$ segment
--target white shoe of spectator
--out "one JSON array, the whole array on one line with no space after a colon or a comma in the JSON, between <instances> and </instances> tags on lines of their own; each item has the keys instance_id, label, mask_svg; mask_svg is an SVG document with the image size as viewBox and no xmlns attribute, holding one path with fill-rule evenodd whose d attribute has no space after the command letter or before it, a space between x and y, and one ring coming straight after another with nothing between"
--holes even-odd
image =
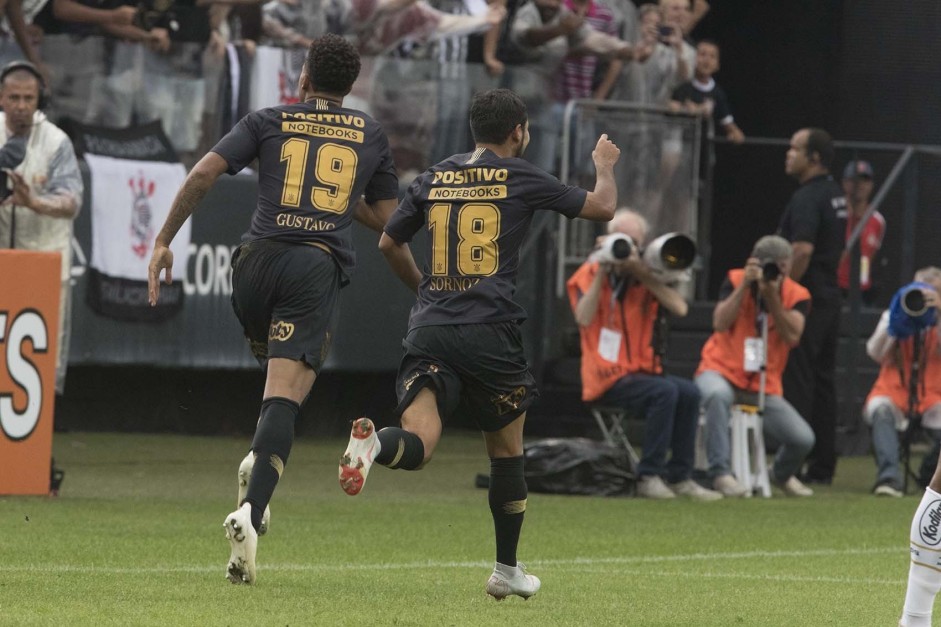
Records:
<instances>
[{"instance_id":1,"label":"white shoe of spectator","mask_svg":"<svg viewBox=\"0 0 941 627\"><path fill-rule=\"evenodd\" d=\"M722 499L723 495L719 492L702 487L698 483L691 479L687 479L676 483L671 483L669 487L676 495L690 498L699 501L712 501Z\"/></svg>"},{"instance_id":2,"label":"white shoe of spectator","mask_svg":"<svg viewBox=\"0 0 941 627\"><path fill-rule=\"evenodd\" d=\"M740 498L746 496L748 491L745 487L741 485L733 475L729 474L724 474L716 477L713 482L713 488L725 497L736 498Z\"/></svg>"},{"instance_id":3,"label":"white shoe of spectator","mask_svg":"<svg viewBox=\"0 0 941 627\"><path fill-rule=\"evenodd\" d=\"M659 476L653 475L646 475L640 477L637 483L637 495L640 497L654 499L673 499L676 495Z\"/></svg>"},{"instance_id":4,"label":"white shoe of spectator","mask_svg":"<svg viewBox=\"0 0 941 627\"><path fill-rule=\"evenodd\" d=\"M808 497L813 496L814 493L812 489L801 482L797 477L792 475L785 481L781 483L776 483L781 490L788 496L801 497Z\"/></svg>"}]
</instances>

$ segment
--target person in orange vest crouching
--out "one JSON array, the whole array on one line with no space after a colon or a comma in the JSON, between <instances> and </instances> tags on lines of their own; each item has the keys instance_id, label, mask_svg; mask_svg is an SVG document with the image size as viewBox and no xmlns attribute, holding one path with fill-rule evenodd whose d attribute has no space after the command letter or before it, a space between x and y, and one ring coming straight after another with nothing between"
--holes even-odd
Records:
<instances>
[{"instance_id":1,"label":"person in orange vest crouching","mask_svg":"<svg viewBox=\"0 0 941 627\"><path fill-rule=\"evenodd\" d=\"M720 290L719 300L713 314L713 333L704 346L695 381L700 391L705 415L705 439L707 459L714 489L728 497L746 496L746 490L731 473L729 424L732 405L744 396L753 396L764 388L763 430L766 440L779 445L770 474L770 480L789 496L811 496L814 492L798 480L796 475L815 442L813 430L805 420L783 396L782 376L791 348L799 343L811 302L809 291L788 276L793 255L790 243L780 236L770 235L761 238L756 242L744 268L730 270ZM767 322L766 345L762 337Z\"/></svg>"}]
</instances>

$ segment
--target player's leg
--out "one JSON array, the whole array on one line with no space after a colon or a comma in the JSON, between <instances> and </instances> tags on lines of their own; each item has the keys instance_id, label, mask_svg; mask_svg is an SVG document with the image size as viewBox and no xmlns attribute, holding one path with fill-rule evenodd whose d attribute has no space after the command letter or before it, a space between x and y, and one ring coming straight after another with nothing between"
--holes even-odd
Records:
<instances>
[{"instance_id":1,"label":"player's leg","mask_svg":"<svg viewBox=\"0 0 941 627\"><path fill-rule=\"evenodd\" d=\"M377 432L371 419L363 417L354 421L348 446L340 460L339 469L340 487L348 494L355 497L363 488L373 462L393 469L418 470L429 460L440 438L441 424L434 392L427 387L420 390L402 416L401 427L387 427Z\"/></svg>"},{"instance_id":2,"label":"player's leg","mask_svg":"<svg viewBox=\"0 0 941 627\"><path fill-rule=\"evenodd\" d=\"M499 600L514 594L528 599L539 590L541 584L538 578L527 573L524 568L517 560L517 550L527 503L528 490L524 474L524 461L522 435L526 412L498 431L484 433L487 451L491 461L490 484L488 498L494 525L496 544L496 561L494 570L486 585L487 593Z\"/></svg>"},{"instance_id":3,"label":"player's leg","mask_svg":"<svg viewBox=\"0 0 941 627\"><path fill-rule=\"evenodd\" d=\"M935 599L941 587L941 458L940 456L934 474L914 515L910 531L910 548L911 562L905 601L900 627L930 627L932 623L932 612ZM925 412L926 418L931 411L937 411L941 409L936 405Z\"/></svg>"},{"instance_id":4,"label":"player's leg","mask_svg":"<svg viewBox=\"0 0 941 627\"><path fill-rule=\"evenodd\" d=\"M274 243L253 243L236 257L233 275L233 304L256 356L266 363L266 382L260 414L251 449L253 461L244 494L237 510L226 518L225 526L232 550L227 570L229 579L234 583L253 583L255 579L255 559L257 536L272 496L287 462L293 444L295 421L326 356L331 331L335 322L334 309L339 283L338 269L329 255L313 247L293 246Z\"/></svg>"},{"instance_id":5,"label":"player's leg","mask_svg":"<svg viewBox=\"0 0 941 627\"><path fill-rule=\"evenodd\" d=\"M932 623L932 611L935 599L941 587L941 458L939 463L913 518L910 530L910 549L911 561L904 607L900 625L904 627L930 627Z\"/></svg>"}]
</instances>

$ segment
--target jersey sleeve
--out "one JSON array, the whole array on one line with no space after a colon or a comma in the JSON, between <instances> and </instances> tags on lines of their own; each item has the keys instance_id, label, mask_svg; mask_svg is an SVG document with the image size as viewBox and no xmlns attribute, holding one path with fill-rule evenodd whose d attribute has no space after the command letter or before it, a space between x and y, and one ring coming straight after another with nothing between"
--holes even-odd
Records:
<instances>
[{"instance_id":1,"label":"jersey sleeve","mask_svg":"<svg viewBox=\"0 0 941 627\"><path fill-rule=\"evenodd\" d=\"M523 196L532 210L549 210L559 212L569 218L574 218L578 216L584 206L588 191L581 188L563 184L558 179L526 161L520 160L521 164L519 171L522 183L525 187Z\"/></svg>"},{"instance_id":2,"label":"jersey sleeve","mask_svg":"<svg viewBox=\"0 0 941 627\"><path fill-rule=\"evenodd\" d=\"M416 232L424 226L425 217L421 209L420 196L422 188L423 177L420 176L413 181L404 197L389 220L384 228L384 232L398 243L410 242Z\"/></svg>"},{"instance_id":3,"label":"jersey sleeve","mask_svg":"<svg viewBox=\"0 0 941 627\"><path fill-rule=\"evenodd\" d=\"M258 155L260 140L258 120L258 111L244 116L236 126L213 147L211 151L220 155L227 163L229 167L227 171L228 174L236 174L254 160Z\"/></svg>"},{"instance_id":4,"label":"jersey sleeve","mask_svg":"<svg viewBox=\"0 0 941 627\"><path fill-rule=\"evenodd\" d=\"M374 174L366 186L364 195L367 203L372 203L376 201L398 198L398 179L393 160L391 149L385 133L380 130L377 139L377 149L379 153L379 164Z\"/></svg>"}]
</instances>

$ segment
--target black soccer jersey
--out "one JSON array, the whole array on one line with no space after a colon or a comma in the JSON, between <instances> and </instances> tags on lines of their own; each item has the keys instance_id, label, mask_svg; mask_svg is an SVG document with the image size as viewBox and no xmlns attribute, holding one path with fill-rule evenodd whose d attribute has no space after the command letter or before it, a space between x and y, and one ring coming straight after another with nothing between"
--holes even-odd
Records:
<instances>
[{"instance_id":1,"label":"black soccer jersey","mask_svg":"<svg viewBox=\"0 0 941 627\"><path fill-rule=\"evenodd\" d=\"M706 85L689 81L681 84L675 88L671 96L672 100L682 103L688 100L696 104L702 104L708 99L713 100L713 109L712 116L716 124L723 125L732 123L734 119L731 112L728 99L724 90L711 78Z\"/></svg>"},{"instance_id":2,"label":"black soccer jersey","mask_svg":"<svg viewBox=\"0 0 941 627\"><path fill-rule=\"evenodd\" d=\"M270 239L293 243L313 244L329 249L347 275L355 263L350 226L356 203L364 193L367 202L397 198L398 182L388 141L379 124L369 116L357 110L339 107L320 98L308 102L263 109L247 115L212 149L227 161L230 175L237 173L258 157L259 179L258 204L245 240Z\"/></svg>"},{"instance_id":3,"label":"black soccer jersey","mask_svg":"<svg viewBox=\"0 0 941 627\"><path fill-rule=\"evenodd\" d=\"M427 228L429 232L426 262L416 304L412 309L409 327L523 320L527 314L514 299L520 249L536 210L553 210L571 218L580 214L587 192L580 188L568 186L523 159L499 157L490 150L478 149L472 153L452 156L417 177L385 228L385 232L397 242L408 242L419 229Z\"/></svg>"},{"instance_id":4,"label":"black soccer jersey","mask_svg":"<svg viewBox=\"0 0 941 627\"><path fill-rule=\"evenodd\" d=\"M845 229L840 226L836 213L847 205L843 192L830 175L819 175L805 182L794 192L783 213L778 230L778 234L792 242L801 241L813 244L814 248L808 268L800 282L809 290L814 301L838 300L840 296L837 281L837 268L844 244Z\"/></svg>"}]
</instances>

